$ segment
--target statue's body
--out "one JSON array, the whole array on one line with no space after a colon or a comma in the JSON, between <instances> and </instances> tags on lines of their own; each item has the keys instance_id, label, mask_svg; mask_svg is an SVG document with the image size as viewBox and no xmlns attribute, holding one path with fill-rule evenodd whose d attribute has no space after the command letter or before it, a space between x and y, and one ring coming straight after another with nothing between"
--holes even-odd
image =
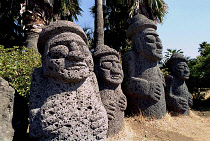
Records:
<instances>
[{"instance_id":1,"label":"statue's body","mask_svg":"<svg viewBox=\"0 0 210 141\"><path fill-rule=\"evenodd\" d=\"M94 55L95 71L99 85L99 88L102 101L107 112L108 118L108 130L107 135L110 136L118 133L124 126L124 112L126 108L127 104L127 102L126 98L121 89L121 84L123 80L124 75L123 74L122 68L120 63L119 56L118 52L105 45L99 45L95 50Z\"/></svg>"},{"instance_id":2,"label":"statue's body","mask_svg":"<svg viewBox=\"0 0 210 141\"><path fill-rule=\"evenodd\" d=\"M187 64L187 59L182 55L178 53L176 53L172 55L167 64L170 70L171 70L171 74L167 76L166 77L166 102L168 110L171 111L181 114L188 115L190 114L190 108L192 105L193 104L192 97L189 91L185 82L185 80L189 79L190 72L188 67Z\"/></svg>"},{"instance_id":3,"label":"statue's body","mask_svg":"<svg viewBox=\"0 0 210 141\"><path fill-rule=\"evenodd\" d=\"M41 141L56 140L105 140L108 126L108 121L106 112L101 100L96 78L93 72L93 62L92 57L87 47L87 40L85 34L79 26L71 22L63 21L58 21L45 28L40 35L38 43L38 47L39 51L42 55L42 67L35 70L33 74L29 107L30 107L30 136Z\"/></svg>"},{"instance_id":4,"label":"statue's body","mask_svg":"<svg viewBox=\"0 0 210 141\"><path fill-rule=\"evenodd\" d=\"M158 66L157 61L161 60L162 56L162 45L160 40L156 31L156 25L151 21L142 15L138 15L133 18L133 22L130 26L128 30L128 34L132 41L132 50L127 52L123 57L123 69L125 76L123 83L123 90L127 98L128 102L128 106L126 112L129 114L138 114L141 112L145 116L160 118L165 115L166 111L165 97L164 90L164 84L165 84L163 75Z\"/></svg>"}]
</instances>

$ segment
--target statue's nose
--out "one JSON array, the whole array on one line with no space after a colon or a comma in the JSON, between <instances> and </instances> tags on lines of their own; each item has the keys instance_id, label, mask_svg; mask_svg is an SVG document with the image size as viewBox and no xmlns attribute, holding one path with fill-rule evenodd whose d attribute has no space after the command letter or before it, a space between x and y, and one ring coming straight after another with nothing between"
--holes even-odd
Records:
<instances>
[{"instance_id":1,"label":"statue's nose","mask_svg":"<svg viewBox=\"0 0 210 141\"><path fill-rule=\"evenodd\" d=\"M86 58L85 57L83 53L77 50L78 51L73 51L69 52L68 56L67 54L67 59L73 61L82 61Z\"/></svg>"},{"instance_id":2,"label":"statue's nose","mask_svg":"<svg viewBox=\"0 0 210 141\"><path fill-rule=\"evenodd\" d=\"M162 43L158 42L155 44L157 45L157 49L162 49L163 48Z\"/></svg>"},{"instance_id":3,"label":"statue's nose","mask_svg":"<svg viewBox=\"0 0 210 141\"><path fill-rule=\"evenodd\" d=\"M185 67L185 72L187 73L191 72L190 71L188 67Z\"/></svg>"},{"instance_id":4,"label":"statue's nose","mask_svg":"<svg viewBox=\"0 0 210 141\"><path fill-rule=\"evenodd\" d=\"M117 73L117 74L121 73L121 69L119 67L118 63L114 62L113 61L111 70L113 73Z\"/></svg>"}]
</instances>

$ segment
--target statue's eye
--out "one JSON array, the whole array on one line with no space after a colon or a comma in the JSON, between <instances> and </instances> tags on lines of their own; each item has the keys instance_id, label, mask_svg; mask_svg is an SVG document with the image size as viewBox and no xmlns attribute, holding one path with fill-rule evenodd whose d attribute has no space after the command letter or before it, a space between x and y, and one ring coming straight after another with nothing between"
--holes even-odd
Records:
<instances>
[{"instance_id":1,"label":"statue's eye","mask_svg":"<svg viewBox=\"0 0 210 141\"><path fill-rule=\"evenodd\" d=\"M68 52L69 52L68 47L67 47L63 45L59 45L59 46L52 47L49 52L49 56L54 59L65 58L67 56Z\"/></svg>"},{"instance_id":2,"label":"statue's eye","mask_svg":"<svg viewBox=\"0 0 210 141\"><path fill-rule=\"evenodd\" d=\"M145 41L149 43L155 43L156 42L156 38L152 35L146 35L146 37L144 37Z\"/></svg>"},{"instance_id":3,"label":"statue's eye","mask_svg":"<svg viewBox=\"0 0 210 141\"><path fill-rule=\"evenodd\" d=\"M101 65L102 68L107 69L111 69L112 67L112 63L110 62L102 62Z\"/></svg>"},{"instance_id":4,"label":"statue's eye","mask_svg":"<svg viewBox=\"0 0 210 141\"><path fill-rule=\"evenodd\" d=\"M160 38L157 36L156 38L156 42L161 42Z\"/></svg>"},{"instance_id":5,"label":"statue's eye","mask_svg":"<svg viewBox=\"0 0 210 141\"><path fill-rule=\"evenodd\" d=\"M184 69L186 67L182 66L177 66L177 69Z\"/></svg>"}]
</instances>

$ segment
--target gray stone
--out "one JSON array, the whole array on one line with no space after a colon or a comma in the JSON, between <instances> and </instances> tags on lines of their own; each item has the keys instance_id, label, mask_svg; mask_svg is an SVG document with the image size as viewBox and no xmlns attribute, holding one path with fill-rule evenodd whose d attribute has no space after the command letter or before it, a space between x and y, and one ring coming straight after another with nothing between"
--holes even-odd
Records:
<instances>
[{"instance_id":1,"label":"gray stone","mask_svg":"<svg viewBox=\"0 0 210 141\"><path fill-rule=\"evenodd\" d=\"M156 31L157 27L154 22L145 17L144 15L138 14L131 20L131 24L127 31L127 37L131 38L132 44L132 49L124 54L123 59L123 63L124 79L122 89L127 98L128 102L128 106L125 114L134 115L141 113L145 116L153 117L157 118L161 118L165 115L166 111L166 105L165 100L164 87L165 83L163 75L158 66L157 61L162 60L162 44Z\"/></svg>"},{"instance_id":2,"label":"gray stone","mask_svg":"<svg viewBox=\"0 0 210 141\"><path fill-rule=\"evenodd\" d=\"M87 46L87 38L83 30L77 25L72 22L66 21L57 21L43 29L39 37L38 45L38 49L42 56L42 67L34 70L32 78L30 101L29 106L30 112L29 116L30 120L30 125L29 132L30 136L41 141L46 141L51 140L55 141L60 140L105 140L108 127L108 120L106 111L101 101L96 77L93 71L93 62L92 57Z\"/></svg>"},{"instance_id":3,"label":"gray stone","mask_svg":"<svg viewBox=\"0 0 210 141\"><path fill-rule=\"evenodd\" d=\"M108 129L107 136L110 136L115 134L119 132L124 126L124 112L126 108L127 104L127 102L126 98L121 89L121 84L123 80L124 75L122 69L122 67L120 63L119 56L118 52L111 48L105 45L99 45L95 50L94 54L92 55L94 56L95 70L94 69L98 81L101 98L107 112L108 118Z\"/></svg>"},{"instance_id":4,"label":"gray stone","mask_svg":"<svg viewBox=\"0 0 210 141\"><path fill-rule=\"evenodd\" d=\"M4 79L0 77L0 110L0 141L11 141L13 140L14 130L12 126L13 111L14 97L15 90L10 86L9 86L8 82L4 80Z\"/></svg>"},{"instance_id":5,"label":"gray stone","mask_svg":"<svg viewBox=\"0 0 210 141\"><path fill-rule=\"evenodd\" d=\"M166 76L166 89L165 87L166 99L167 109L173 113L176 114L180 114L189 115L190 113L190 108L193 104L192 97L189 91L185 82L185 80L189 79L190 72L188 67L187 64L188 61L182 54L178 53L174 53L169 60L168 59L167 65L171 73L170 75Z\"/></svg>"}]
</instances>

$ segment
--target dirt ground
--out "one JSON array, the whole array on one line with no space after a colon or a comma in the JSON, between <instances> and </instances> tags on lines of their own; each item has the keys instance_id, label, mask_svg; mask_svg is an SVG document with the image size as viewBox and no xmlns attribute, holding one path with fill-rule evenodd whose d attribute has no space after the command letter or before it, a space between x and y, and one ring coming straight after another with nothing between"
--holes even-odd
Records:
<instances>
[{"instance_id":1,"label":"dirt ground","mask_svg":"<svg viewBox=\"0 0 210 141\"><path fill-rule=\"evenodd\" d=\"M128 118L125 118L125 128L117 135L113 137L109 137L107 141L209 141L210 139L210 111L208 111L209 113L204 115L206 115L207 116L202 116L202 114L197 111L191 111L191 114L188 116L171 116L168 112L164 118L159 120L155 119L148 118L144 118L141 116L132 117Z\"/></svg>"},{"instance_id":2,"label":"dirt ground","mask_svg":"<svg viewBox=\"0 0 210 141\"><path fill-rule=\"evenodd\" d=\"M173 116L168 113L166 114L164 118L160 119L145 118L140 115L138 116L125 118L125 126L123 130L117 135L108 138L107 141L210 141L210 90L207 90L205 96L205 100L203 101L204 105L205 106L201 105L191 110L191 112L189 116Z\"/></svg>"}]
</instances>

